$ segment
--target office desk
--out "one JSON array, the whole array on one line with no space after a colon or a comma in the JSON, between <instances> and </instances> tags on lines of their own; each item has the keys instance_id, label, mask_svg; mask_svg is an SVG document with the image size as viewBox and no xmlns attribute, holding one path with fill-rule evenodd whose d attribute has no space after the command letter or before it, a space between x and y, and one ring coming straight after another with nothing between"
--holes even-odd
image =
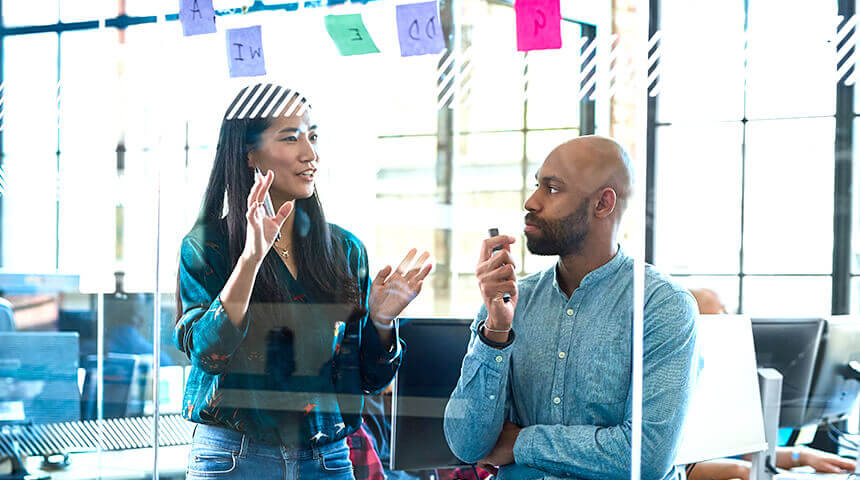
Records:
<instances>
[{"instance_id":1,"label":"office desk","mask_svg":"<svg viewBox=\"0 0 860 480\"><path fill-rule=\"evenodd\" d=\"M29 473L36 475L50 475L52 479L61 480L71 480L106 479L127 480L148 479L152 478L153 468L153 448L143 449L108 451L102 452L100 458L96 452L76 453L70 454L71 464L68 468L61 470L45 471L40 468L41 457L29 457L26 463ZM158 451L158 459L159 477L164 478L184 478L187 464L190 445L178 445L180 446L160 447Z\"/></svg>"}]
</instances>

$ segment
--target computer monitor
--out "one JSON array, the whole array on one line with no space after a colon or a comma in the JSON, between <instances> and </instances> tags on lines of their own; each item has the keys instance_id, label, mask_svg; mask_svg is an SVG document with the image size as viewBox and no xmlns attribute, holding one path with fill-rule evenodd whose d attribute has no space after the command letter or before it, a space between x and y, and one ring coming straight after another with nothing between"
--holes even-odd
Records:
<instances>
[{"instance_id":1,"label":"computer monitor","mask_svg":"<svg viewBox=\"0 0 860 480\"><path fill-rule=\"evenodd\" d=\"M78 334L70 332L0 332L0 421L27 421L38 424L80 420L80 396L78 388Z\"/></svg>"},{"instance_id":2,"label":"computer monitor","mask_svg":"<svg viewBox=\"0 0 860 480\"><path fill-rule=\"evenodd\" d=\"M849 413L860 392L860 382L856 368L860 359L860 316L835 316L827 319L814 372L806 413L806 424L812 424L836 420Z\"/></svg>"},{"instance_id":3,"label":"computer monitor","mask_svg":"<svg viewBox=\"0 0 860 480\"><path fill-rule=\"evenodd\" d=\"M783 375L779 428L786 427L798 428L804 425L806 403L809 395L813 369L818 354L824 323L823 318L752 318L752 326L757 366L761 368L774 368Z\"/></svg>"},{"instance_id":4,"label":"computer monitor","mask_svg":"<svg viewBox=\"0 0 860 480\"><path fill-rule=\"evenodd\" d=\"M682 434L674 464L684 465L765 450L767 446L759 383L757 374L754 344L750 319L743 315L711 314L699 316L697 323L697 375L682 429Z\"/></svg>"},{"instance_id":5,"label":"computer monitor","mask_svg":"<svg viewBox=\"0 0 860 480\"><path fill-rule=\"evenodd\" d=\"M392 470L419 470L459 466L464 464L449 449L443 428L444 411L448 400L458 381L462 362L466 352L471 333L469 327L471 319L428 319L401 319L400 334L407 344L407 351L395 380L392 411L391 466Z\"/></svg>"},{"instance_id":6,"label":"computer monitor","mask_svg":"<svg viewBox=\"0 0 860 480\"><path fill-rule=\"evenodd\" d=\"M141 390L139 386L141 373L141 359L140 355L106 353L103 360L103 401L102 418L118 418L143 415L143 399L138 397ZM88 355L83 366L86 372L82 393L81 410L81 416L83 420L94 420L98 418L97 389L97 372L98 360L96 355Z\"/></svg>"}]
</instances>

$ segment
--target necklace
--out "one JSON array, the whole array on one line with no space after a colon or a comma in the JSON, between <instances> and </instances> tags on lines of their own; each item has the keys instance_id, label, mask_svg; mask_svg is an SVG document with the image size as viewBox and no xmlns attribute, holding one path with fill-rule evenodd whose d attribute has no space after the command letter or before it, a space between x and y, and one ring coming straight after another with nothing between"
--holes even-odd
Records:
<instances>
[{"instance_id":1,"label":"necklace","mask_svg":"<svg viewBox=\"0 0 860 480\"><path fill-rule=\"evenodd\" d=\"M282 247L276 244L274 244L274 245L276 252L286 260L289 259L290 254L288 249L284 247Z\"/></svg>"}]
</instances>

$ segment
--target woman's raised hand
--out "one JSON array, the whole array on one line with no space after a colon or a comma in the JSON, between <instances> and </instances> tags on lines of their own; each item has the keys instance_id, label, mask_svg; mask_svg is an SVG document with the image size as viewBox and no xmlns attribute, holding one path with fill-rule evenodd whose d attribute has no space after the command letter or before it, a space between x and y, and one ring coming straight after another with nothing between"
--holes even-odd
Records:
<instances>
[{"instance_id":1,"label":"woman's raised hand","mask_svg":"<svg viewBox=\"0 0 860 480\"><path fill-rule=\"evenodd\" d=\"M270 216L265 212L264 202L265 196L274 181L274 173L270 169L265 176L256 178L248 196L248 203L245 246L242 256L248 260L259 266L274 243L282 226L294 209L294 201L285 202L274 216Z\"/></svg>"},{"instance_id":2,"label":"woman's raised hand","mask_svg":"<svg viewBox=\"0 0 860 480\"><path fill-rule=\"evenodd\" d=\"M432 264L426 263L431 255L425 251L416 259L417 250L413 248L407 254L397 268L393 270L390 265L383 268L377 275L370 288L369 311L372 321L381 327L390 326L393 321L414 298L420 293L424 280L432 269Z\"/></svg>"}]
</instances>

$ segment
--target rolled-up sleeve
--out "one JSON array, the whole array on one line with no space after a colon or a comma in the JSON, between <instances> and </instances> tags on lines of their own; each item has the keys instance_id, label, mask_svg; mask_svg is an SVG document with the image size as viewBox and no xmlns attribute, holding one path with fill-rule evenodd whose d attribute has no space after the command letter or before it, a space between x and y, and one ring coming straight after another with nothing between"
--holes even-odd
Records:
<instances>
[{"instance_id":1,"label":"rolled-up sleeve","mask_svg":"<svg viewBox=\"0 0 860 480\"><path fill-rule=\"evenodd\" d=\"M444 419L444 430L447 441L453 453L464 462L475 463L490 453L502 429L510 402L508 386L512 347L513 343L499 350L484 343L477 333L478 325L487 318L486 308L482 307L476 319L470 327L472 331L467 352L464 358L459 379L446 407Z\"/></svg>"},{"instance_id":2,"label":"rolled-up sleeve","mask_svg":"<svg viewBox=\"0 0 860 480\"><path fill-rule=\"evenodd\" d=\"M361 319L360 350L360 363L361 385L363 391L368 394L377 394L383 390L393 381L406 350L406 343L401 339L395 328L393 338L393 348L383 347L378 331L367 314L370 289L368 258L365 246L360 243L353 252L348 252L348 258L357 265L357 270L359 289L362 300L363 315Z\"/></svg>"},{"instance_id":3,"label":"rolled-up sleeve","mask_svg":"<svg viewBox=\"0 0 860 480\"><path fill-rule=\"evenodd\" d=\"M226 281L225 272L218 272L210 260L205 257L203 249L192 239L187 237L182 241L179 270L179 290L181 302L184 310L174 329L174 342L177 348L184 353L194 365L209 373L218 373L223 371L247 334L250 318L245 318L244 329L237 328L227 315L218 296Z\"/></svg>"}]
</instances>

